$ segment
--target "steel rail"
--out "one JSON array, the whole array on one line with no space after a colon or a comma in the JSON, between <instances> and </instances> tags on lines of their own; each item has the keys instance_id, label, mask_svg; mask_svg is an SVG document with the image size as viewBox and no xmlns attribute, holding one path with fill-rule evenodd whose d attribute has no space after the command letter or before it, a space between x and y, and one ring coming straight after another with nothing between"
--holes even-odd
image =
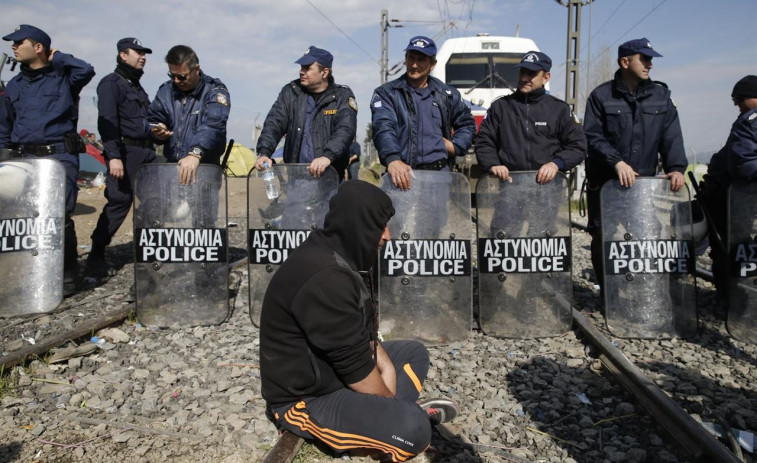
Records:
<instances>
[{"instance_id":1,"label":"steel rail","mask_svg":"<svg viewBox=\"0 0 757 463\"><path fill-rule=\"evenodd\" d=\"M297 454L304 441L304 439L285 430L280 436L273 448L269 452L264 459L262 463L291 463Z\"/></svg>"},{"instance_id":2,"label":"steel rail","mask_svg":"<svg viewBox=\"0 0 757 463\"><path fill-rule=\"evenodd\" d=\"M716 463L740 463L739 459L724 446L699 423L695 420L638 368L623 355L621 351L617 348L578 311L573 308L573 319L580 332L600 353L599 357L604 366L614 375L623 386L637 398L642 405L666 431L699 461L706 461Z\"/></svg>"}]
</instances>

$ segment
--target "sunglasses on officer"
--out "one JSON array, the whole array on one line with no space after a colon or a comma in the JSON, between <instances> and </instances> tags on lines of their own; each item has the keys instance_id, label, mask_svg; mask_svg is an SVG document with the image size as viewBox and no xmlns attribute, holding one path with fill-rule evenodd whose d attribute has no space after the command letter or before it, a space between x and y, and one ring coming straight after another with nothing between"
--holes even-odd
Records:
<instances>
[{"instance_id":1,"label":"sunglasses on officer","mask_svg":"<svg viewBox=\"0 0 757 463\"><path fill-rule=\"evenodd\" d=\"M183 82L187 80L189 76L189 74L176 74L169 72L167 74L170 79L173 80L178 80L179 82Z\"/></svg>"}]
</instances>

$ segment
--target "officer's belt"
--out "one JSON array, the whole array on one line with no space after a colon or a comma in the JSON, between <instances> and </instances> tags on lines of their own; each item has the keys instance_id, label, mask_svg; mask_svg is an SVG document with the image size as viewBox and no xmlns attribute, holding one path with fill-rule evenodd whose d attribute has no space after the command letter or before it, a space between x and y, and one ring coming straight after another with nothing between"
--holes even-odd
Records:
<instances>
[{"instance_id":1,"label":"officer's belt","mask_svg":"<svg viewBox=\"0 0 757 463\"><path fill-rule=\"evenodd\" d=\"M153 146L152 140L148 139L137 139L122 137L121 140L124 145L129 146L133 146L137 147L148 148Z\"/></svg>"},{"instance_id":2,"label":"officer's belt","mask_svg":"<svg viewBox=\"0 0 757 463\"><path fill-rule=\"evenodd\" d=\"M433 162L425 164L420 164L415 166L414 169L419 170L433 170L438 171L443 169L449 165L446 159L440 159L440 160Z\"/></svg>"},{"instance_id":3,"label":"officer's belt","mask_svg":"<svg viewBox=\"0 0 757 463\"><path fill-rule=\"evenodd\" d=\"M65 143L61 141L49 144L19 144L15 150L21 154L26 153L38 156L45 156L69 152L66 148Z\"/></svg>"}]
</instances>

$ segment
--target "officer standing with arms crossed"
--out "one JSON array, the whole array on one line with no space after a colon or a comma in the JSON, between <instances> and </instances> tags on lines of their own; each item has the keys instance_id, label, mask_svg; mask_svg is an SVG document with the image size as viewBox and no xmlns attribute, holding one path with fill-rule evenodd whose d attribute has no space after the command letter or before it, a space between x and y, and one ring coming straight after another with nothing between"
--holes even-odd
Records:
<instances>
[{"instance_id":1,"label":"officer standing with arms crossed","mask_svg":"<svg viewBox=\"0 0 757 463\"><path fill-rule=\"evenodd\" d=\"M127 216L133 200L132 183L137 170L143 164L154 162L156 158L151 133L145 126L145 119L150 102L147 94L139 83L146 61L146 54L152 53L151 49L144 47L137 38L124 38L117 42L117 66L114 72L104 77L98 85L98 130L104 142L104 153L108 166L105 195L108 201L104 207L92 236L92 248L87 260L88 271L98 276L105 276L108 271L108 265L105 259L105 249Z\"/></svg>"},{"instance_id":2,"label":"officer standing with arms crossed","mask_svg":"<svg viewBox=\"0 0 757 463\"><path fill-rule=\"evenodd\" d=\"M8 82L5 93L0 99L0 147L9 148L22 157L50 157L62 163L66 172L66 215L64 237L64 295L71 295L76 289L78 274L78 258L75 226L71 216L74 211L78 194L77 180L79 169L79 153L84 151L85 147L77 132L79 93L95 75L94 68L86 62L52 48L50 36L37 27L24 24L17 27L15 31L3 37L6 42L11 40L15 58L21 65L21 72Z\"/></svg>"},{"instance_id":3,"label":"officer standing with arms crossed","mask_svg":"<svg viewBox=\"0 0 757 463\"><path fill-rule=\"evenodd\" d=\"M282 137L286 136L283 159L285 163L308 163L311 175L319 178L330 165L335 168L341 181L348 163L348 150L356 134L357 104L352 90L348 86L335 84L332 72L333 56L326 50L311 45L304 55L294 63L301 65L299 77L283 87L267 116L258 140L256 168L261 171L265 164L272 165L271 156Z\"/></svg>"},{"instance_id":4,"label":"officer standing with arms crossed","mask_svg":"<svg viewBox=\"0 0 757 463\"><path fill-rule=\"evenodd\" d=\"M172 79L161 85L148 111L147 121L151 126L154 136L159 140L167 140L164 146L164 155L169 162L177 162L179 170L179 183L187 185L196 182L196 172L200 163L220 165L220 160L226 144L226 127L230 109L230 99L228 90L221 80L208 76L201 71L198 56L189 46L177 45L170 49L165 58L169 69L168 76Z\"/></svg>"},{"instance_id":5,"label":"officer standing with arms crossed","mask_svg":"<svg viewBox=\"0 0 757 463\"><path fill-rule=\"evenodd\" d=\"M593 90L587 101L584 122L584 129L588 144L588 156L586 164L588 215L587 231L592 235L591 251L592 262L597 280L603 292L603 274L600 202L600 190L604 183L612 179L618 179L623 187L632 187L637 176L652 176L656 174L659 156L667 178L671 180L671 191L679 191L684 185L684 173L688 164L685 154L677 110L671 99L671 93L666 84L648 78L653 58L663 56L654 50L646 37L625 42L618 47L618 68L613 80L604 83Z\"/></svg>"}]
</instances>

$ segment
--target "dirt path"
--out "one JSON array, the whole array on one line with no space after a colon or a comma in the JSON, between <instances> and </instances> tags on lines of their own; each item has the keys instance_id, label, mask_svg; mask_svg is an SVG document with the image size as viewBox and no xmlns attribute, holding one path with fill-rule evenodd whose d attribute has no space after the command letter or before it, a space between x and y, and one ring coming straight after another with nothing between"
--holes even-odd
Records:
<instances>
[{"instance_id":1,"label":"dirt path","mask_svg":"<svg viewBox=\"0 0 757 463\"><path fill-rule=\"evenodd\" d=\"M105 189L96 187L84 187L80 186L77 203L73 219L75 223L78 242L78 247L79 255L86 257L91 245L91 235L96 226L100 214L107 201L105 197ZM131 209L124 222L112 240L112 245L128 243L133 239L133 230L132 213Z\"/></svg>"}]
</instances>

